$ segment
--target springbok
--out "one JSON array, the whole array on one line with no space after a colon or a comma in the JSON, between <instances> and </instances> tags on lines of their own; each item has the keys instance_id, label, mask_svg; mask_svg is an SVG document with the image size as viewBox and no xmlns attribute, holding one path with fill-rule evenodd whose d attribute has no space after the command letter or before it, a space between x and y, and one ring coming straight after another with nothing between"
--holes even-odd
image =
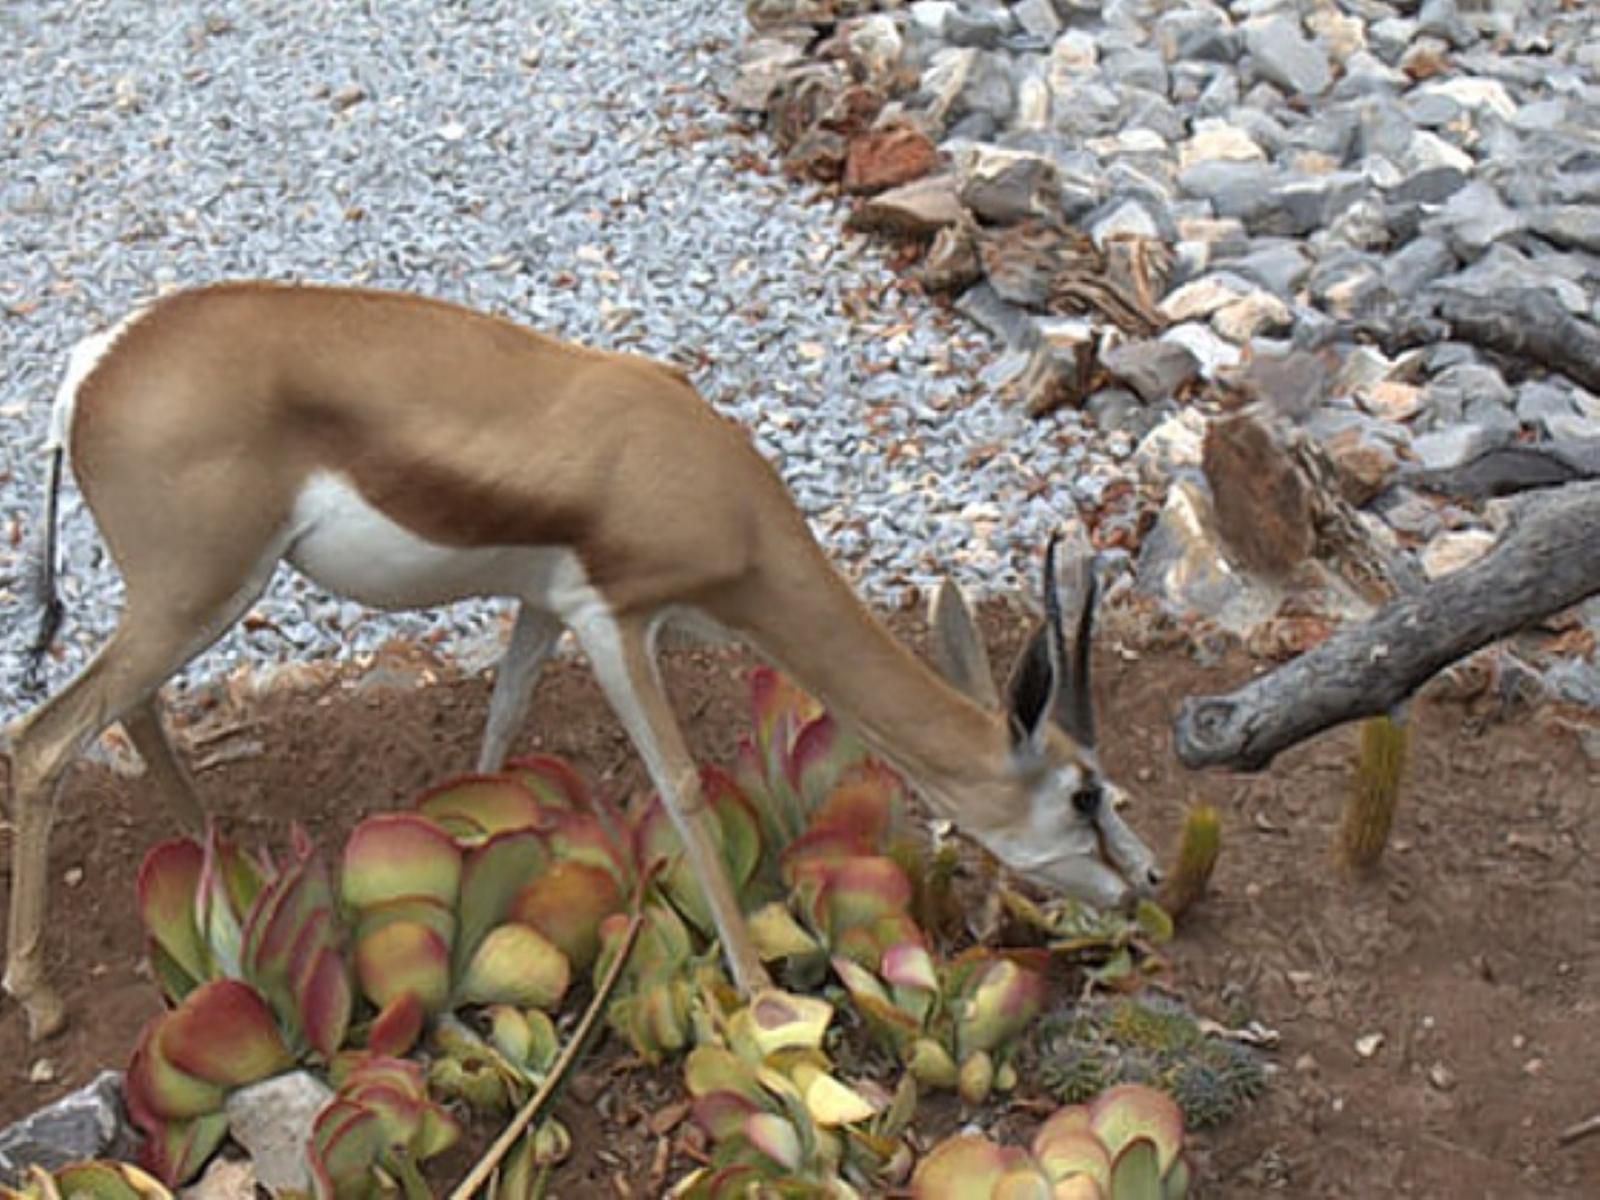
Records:
<instances>
[{"instance_id":1,"label":"springbok","mask_svg":"<svg viewBox=\"0 0 1600 1200\"><path fill-rule=\"evenodd\" d=\"M670 366L645 358L570 345L495 317L409 294L241 281L170 294L74 348L54 409L41 585L47 608L38 650L46 648L60 614L54 591L56 509L64 454L126 584L126 604L114 635L73 682L7 731L12 758L14 855L4 988L22 1004L35 1039L59 1030L67 1016L42 964L50 832L57 789L74 757L117 720L185 825L201 825L202 808L161 724L157 689L249 609L282 559L328 590L374 607L414 609L481 595L520 601L509 646L496 674L479 767L498 768L526 715L537 674L565 628L572 631L676 822L737 985L747 993L768 984L717 853L693 763L664 692L654 656L657 631L676 620L737 636L810 691L917 785L928 804L1026 878L1101 905L1123 903L1159 881L1151 852L1124 822L1096 763L1087 669L1094 589L1084 569L1077 620L1062 621L1052 552L1046 556L1045 618L1021 655L1002 706L966 603L946 584L933 607L942 679L885 631L828 561L773 467Z\"/></svg>"}]
</instances>

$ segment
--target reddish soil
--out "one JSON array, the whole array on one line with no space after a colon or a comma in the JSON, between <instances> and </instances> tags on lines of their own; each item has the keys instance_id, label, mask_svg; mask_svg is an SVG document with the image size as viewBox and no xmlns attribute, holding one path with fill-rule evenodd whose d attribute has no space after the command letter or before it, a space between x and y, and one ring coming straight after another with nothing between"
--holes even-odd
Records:
<instances>
[{"instance_id":1,"label":"reddish soil","mask_svg":"<svg viewBox=\"0 0 1600 1200\"><path fill-rule=\"evenodd\" d=\"M1600 1109L1600 959L1597 770L1552 712L1520 713L1488 727L1459 703L1432 694L1418 706L1407 783L1389 857L1371 879L1347 879L1329 858L1353 757L1354 733L1342 730L1291 753L1259 777L1185 773L1170 752L1170 720L1182 696L1228 689L1252 669L1240 656L1203 668L1182 647L1102 656L1099 684L1107 766L1139 797L1133 818L1157 844L1171 845L1186 802L1211 801L1225 813L1225 847L1213 894L1184 927L1172 950L1177 987L1199 1011L1232 1023L1251 1018L1281 1032L1277 1075L1264 1098L1239 1119L1194 1136L1201 1196L1581 1197L1600 1192L1600 1137L1559 1148L1556 1132ZM404 804L421 787L469 767L486 709L487 683L403 660L363 681L308 668L304 687L246 699L220 688L197 698L181 720L206 795L235 836L250 844L282 846L292 819L328 847L360 816ZM69 1031L42 1047L29 1047L15 1006L0 1008L0 1124L14 1120L125 1058L143 1021L158 1009L130 896L141 855L173 827L147 782L84 766L66 788L52 851L51 963L74 1015ZM646 1071L609 1045L592 1058L561 1104L578 1144L551 1194L646 1196L687 1169L682 1127L659 1115L679 1098L674 1071ZM546 673L524 745L565 755L619 796L642 785L635 757L582 665L568 659ZM698 755L725 760L745 724L744 657L734 652L671 650L666 672ZM996 647L1015 645L1018 619L995 607L984 618ZM55 1067L50 1084L27 1081L41 1056ZM1384 1042L1366 1059L1355 1043L1374 1033ZM920 638L916 619L895 617L901 631ZM1004 1125L1026 1131L1027 1110L1016 1111Z\"/></svg>"}]
</instances>

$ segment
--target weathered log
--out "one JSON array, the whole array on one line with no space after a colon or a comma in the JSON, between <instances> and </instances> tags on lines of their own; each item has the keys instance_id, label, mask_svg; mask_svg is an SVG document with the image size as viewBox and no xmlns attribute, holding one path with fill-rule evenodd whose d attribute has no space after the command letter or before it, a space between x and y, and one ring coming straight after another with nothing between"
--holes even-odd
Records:
<instances>
[{"instance_id":1,"label":"weathered log","mask_svg":"<svg viewBox=\"0 0 1600 1200\"><path fill-rule=\"evenodd\" d=\"M1489 297L1448 294L1439 302L1438 315L1451 326L1454 337L1506 355L1531 360L1560 372L1591 391L1600 391L1600 327L1571 315L1550 290L1520 289Z\"/></svg>"},{"instance_id":2,"label":"weathered log","mask_svg":"<svg viewBox=\"0 0 1600 1200\"><path fill-rule=\"evenodd\" d=\"M1493 448L1458 466L1436 469L1414 468L1400 471L1399 481L1420 489L1459 498L1484 499L1600 477L1600 438L1583 438Z\"/></svg>"},{"instance_id":3,"label":"weathered log","mask_svg":"<svg viewBox=\"0 0 1600 1200\"><path fill-rule=\"evenodd\" d=\"M1600 592L1600 481L1587 481L1529 495L1519 503L1498 543L1483 559L1393 600L1366 623L1344 627L1317 648L1225 696L1193 697L1182 704L1175 725L1175 749L1187 767L1223 766L1248 771L1262 770L1279 752L1338 724L1391 711L1443 668L1501 637Z\"/></svg>"}]
</instances>

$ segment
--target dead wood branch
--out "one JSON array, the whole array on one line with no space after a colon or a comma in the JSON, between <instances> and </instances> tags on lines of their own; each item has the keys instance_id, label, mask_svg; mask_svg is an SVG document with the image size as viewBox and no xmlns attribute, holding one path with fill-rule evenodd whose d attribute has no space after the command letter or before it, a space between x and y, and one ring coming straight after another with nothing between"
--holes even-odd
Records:
<instances>
[{"instance_id":1,"label":"dead wood branch","mask_svg":"<svg viewBox=\"0 0 1600 1200\"><path fill-rule=\"evenodd\" d=\"M1175 749L1187 767L1223 766L1249 771L1262 770L1279 752L1340 723L1389 712L1445 666L1502 637L1600 592L1600 482L1588 481L1531 495L1519 505L1498 544L1480 561L1393 600L1366 623L1345 627L1316 649L1227 695L1192 698L1182 704L1175 726Z\"/></svg>"}]
</instances>

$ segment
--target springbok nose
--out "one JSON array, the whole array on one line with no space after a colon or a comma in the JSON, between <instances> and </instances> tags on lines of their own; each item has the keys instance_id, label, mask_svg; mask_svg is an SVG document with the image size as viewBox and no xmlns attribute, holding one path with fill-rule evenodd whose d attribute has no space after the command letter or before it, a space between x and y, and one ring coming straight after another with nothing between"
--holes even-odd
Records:
<instances>
[{"instance_id":1,"label":"springbok nose","mask_svg":"<svg viewBox=\"0 0 1600 1200\"><path fill-rule=\"evenodd\" d=\"M1142 889L1152 892L1159 888L1165 877L1164 873L1159 867L1151 865L1145 872L1145 878Z\"/></svg>"}]
</instances>

